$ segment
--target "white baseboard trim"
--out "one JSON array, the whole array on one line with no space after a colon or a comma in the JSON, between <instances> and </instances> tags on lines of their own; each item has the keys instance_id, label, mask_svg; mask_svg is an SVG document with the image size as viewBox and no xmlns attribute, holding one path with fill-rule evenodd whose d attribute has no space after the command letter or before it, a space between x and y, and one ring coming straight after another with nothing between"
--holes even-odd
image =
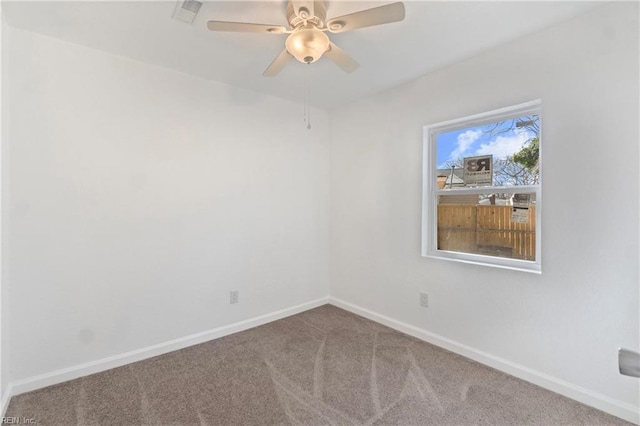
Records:
<instances>
[{"instance_id":1,"label":"white baseboard trim","mask_svg":"<svg viewBox=\"0 0 640 426\"><path fill-rule=\"evenodd\" d=\"M316 300L237 322L154 345L109 357L58 370L10 383L2 399L3 417L10 398L17 395L56 384L86 376L181 349L245 330L293 315L329 303L329 296Z\"/></svg>"},{"instance_id":2,"label":"white baseboard trim","mask_svg":"<svg viewBox=\"0 0 640 426\"><path fill-rule=\"evenodd\" d=\"M330 296L331 304L419 339L435 345L506 373L537 385L633 423L640 424L640 414L638 407L610 398L587 389L490 354L411 325L407 324L339 299Z\"/></svg>"},{"instance_id":3,"label":"white baseboard trim","mask_svg":"<svg viewBox=\"0 0 640 426\"><path fill-rule=\"evenodd\" d=\"M11 397L12 395L12 388L11 384L9 384L6 390L2 394L0 403L1 415L0 417L4 417Z\"/></svg>"}]
</instances>

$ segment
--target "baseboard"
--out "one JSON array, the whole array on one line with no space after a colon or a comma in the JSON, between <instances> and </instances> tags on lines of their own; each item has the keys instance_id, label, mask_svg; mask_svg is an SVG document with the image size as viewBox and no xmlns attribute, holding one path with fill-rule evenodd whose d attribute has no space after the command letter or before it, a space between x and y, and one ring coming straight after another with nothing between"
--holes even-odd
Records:
<instances>
[{"instance_id":1,"label":"baseboard","mask_svg":"<svg viewBox=\"0 0 640 426\"><path fill-rule=\"evenodd\" d=\"M235 333L280 319L329 303L329 296L316 300L230 324L187 336L117 355L58 370L10 383L2 401L4 414L9 400L13 396L114 368L153 357Z\"/></svg>"},{"instance_id":2,"label":"baseboard","mask_svg":"<svg viewBox=\"0 0 640 426\"><path fill-rule=\"evenodd\" d=\"M339 299L330 297L331 304L419 339L443 348L478 362L509 374L590 406L635 424L640 424L640 415L637 407L616 400L562 380L501 358L416 327L388 317Z\"/></svg>"},{"instance_id":3,"label":"baseboard","mask_svg":"<svg viewBox=\"0 0 640 426\"><path fill-rule=\"evenodd\" d=\"M4 417L11 397L12 395L12 388L11 384L9 384L6 390L2 394L0 403L1 415L0 417Z\"/></svg>"}]
</instances>

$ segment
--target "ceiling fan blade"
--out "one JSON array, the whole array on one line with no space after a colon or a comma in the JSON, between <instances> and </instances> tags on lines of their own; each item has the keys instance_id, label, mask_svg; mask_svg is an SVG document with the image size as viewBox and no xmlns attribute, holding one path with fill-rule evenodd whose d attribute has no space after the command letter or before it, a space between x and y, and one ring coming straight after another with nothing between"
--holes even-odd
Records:
<instances>
[{"instance_id":1,"label":"ceiling fan blade","mask_svg":"<svg viewBox=\"0 0 640 426\"><path fill-rule=\"evenodd\" d=\"M323 54L337 65L343 70L348 73L355 71L359 67L359 63L356 61L349 55L335 44L331 42L330 47L328 51Z\"/></svg>"},{"instance_id":2,"label":"ceiling fan blade","mask_svg":"<svg viewBox=\"0 0 640 426\"><path fill-rule=\"evenodd\" d=\"M286 32L286 27L275 25L248 23L231 22L221 21L207 21L207 28L212 31L244 32L278 34L282 34Z\"/></svg>"},{"instance_id":3,"label":"ceiling fan blade","mask_svg":"<svg viewBox=\"0 0 640 426\"><path fill-rule=\"evenodd\" d=\"M403 2L397 2L391 4L369 9L338 17L332 19L327 22L327 27L330 32L337 33L348 31L360 28L384 24L401 21L405 18L405 8Z\"/></svg>"},{"instance_id":4,"label":"ceiling fan blade","mask_svg":"<svg viewBox=\"0 0 640 426\"><path fill-rule=\"evenodd\" d=\"M267 68L263 73L263 76L267 77L271 77L277 75L284 67L289 61L292 57L285 48L273 61Z\"/></svg>"},{"instance_id":5,"label":"ceiling fan blade","mask_svg":"<svg viewBox=\"0 0 640 426\"><path fill-rule=\"evenodd\" d=\"M314 0L291 0L295 14L301 18L306 19L315 16L314 7ZM306 16L302 16L301 13L306 14Z\"/></svg>"}]
</instances>

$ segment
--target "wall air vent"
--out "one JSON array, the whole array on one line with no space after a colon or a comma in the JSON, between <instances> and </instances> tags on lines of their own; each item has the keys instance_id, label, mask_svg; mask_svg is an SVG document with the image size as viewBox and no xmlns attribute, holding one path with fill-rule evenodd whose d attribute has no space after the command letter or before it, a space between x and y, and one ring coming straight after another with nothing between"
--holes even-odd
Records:
<instances>
[{"instance_id":1,"label":"wall air vent","mask_svg":"<svg viewBox=\"0 0 640 426\"><path fill-rule=\"evenodd\" d=\"M194 21L202 5L202 1L192 0L178 0L174 9L172 16L173 19L190 24Z\"/></svg>"}]
</instances>

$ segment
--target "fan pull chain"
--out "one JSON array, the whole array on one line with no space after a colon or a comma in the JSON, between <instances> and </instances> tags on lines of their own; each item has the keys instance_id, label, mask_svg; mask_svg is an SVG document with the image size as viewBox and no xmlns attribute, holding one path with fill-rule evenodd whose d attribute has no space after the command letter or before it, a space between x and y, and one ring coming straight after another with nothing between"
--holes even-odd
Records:
<instances>
[{"instance_id":1,"label":"fan pull chain","mask_svg":"<svg viewBox=\"0 0 640 426\"><path fill-rule=\"evenodd\" d=\"M309 70L308 66L311 64L307 64L307 67L305 67L304 78L304 120L307 124L307 129L310 130L311 128L310 99L310 96L309 77L308 78Z\"/></svg>"},{"instance_id":2,"label":"fan pull chain","mask_svg":"<svg viewBox=\"0 0 640 426\"><path fill-rule=\"evenodd\" d=\"M307 120L307 92L308 80L307 73L308 75L308 70L305 66L305 69L303 75L303 120L306 124Z\"/></svg>"},{"instance_id":3,"label":"fan pull chain","mask_svg":"<svg viewBox=\"0 0 640 426\"><path fill-rule=\"evenodd\" d=\"M307 129L310 130L311 128L311 120L310 93L310 89L308 85L307 87Z\"/></svg>"}]
</instances>

